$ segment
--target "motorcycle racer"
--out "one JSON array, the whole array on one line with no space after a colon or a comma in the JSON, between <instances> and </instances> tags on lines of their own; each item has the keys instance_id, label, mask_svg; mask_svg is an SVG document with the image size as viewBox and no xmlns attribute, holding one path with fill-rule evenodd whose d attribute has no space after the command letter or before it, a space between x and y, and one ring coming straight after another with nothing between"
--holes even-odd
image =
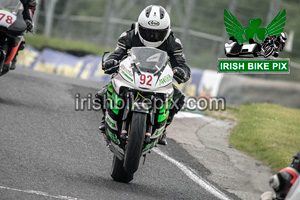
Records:
<instances>
[{"instance_id":1,"label":"motorcycle racer","mask_svg":"<svg viewBox=\"0 0 300 200\"><path fill-rule=\"evenodd\" d=\"M284 200L289 192L291 188L296 181L299 176L300 172L300 150L293 158L292 162L291 162L290 166L280 170L278 173L271 177L270 182L269 180L270 185L273 189L275 191L275 195L272 194L272 192L266 192L261 196L261 200Z\"/></svg>"},{"instance_id":2,"label":"motorcycle racer","mask_svg":"<svg viewBox=\"0 0 300 200\"><path fill-rule=\"evenodd\" d=\"M188 81L190 77L190 69L187 64L183 51L182 45L179 39L174 36L170 26L170 18L167 12L163 7L155 5L150 5L143 10L140 14L137 22L132 25L131 29L121 34L118 40L117 46L113 53L107 58L102 67L106 74L114 74L118 69L118 63L123 57L127 55L127 51L133 47L140 47L144 46L157 48L161 50L166 51L170 59L170 61L174 74L174 79L180 84ZM181 109L184 104L184 95L177 87L173 85L174 89L174 94L173 99L175 103L171 108L167 122L167 126L171 123L175 114ZM167 144L165 131L159 143L165 145ZM97 95L101 97L108 91L104 87ZM104 119L103 117L102 124L99 128L103 132L105 128L104 123Z\"/></svg>"},{"instance_id":3,"label":"motorcycle racer","mask_svg":"<svg viewBox=\"0 0 300 200\"><path fill-rule=\"evenodd\" d=\"M284 32L282 32L279 37L275 35L273 36L267 36L263 42L262 45L262 49L265 51L268 46L270 46L274 45L274 47L271 47L275 50L273 54L274 57L278 57L279 56L279 52L277 51L283 51L286 42L287 36L288 35Z\"/></svg>"},{"instance_id":4,"label":"motorcycle racer","mask_svg":"<svg viewBox=\"0 0 300 200\"><path fill-rule=\"evenodd\" d=\"M23 13L23 18L25 22L27 27L27 31L32 32L33 30L34 25L33 24L33 17L35 9L37 5L37 1L39 0L20 0L23 5L24 9L22 15ZM13 70L16 68L17 56L19 51L24 49L25 47L25 41L22 41L19 48L18 47L18 51L12 61L12 64L10 69ZM16 47L19 43L18 41L15 41L19 39L14 39L16 40L11 42L12 47Z\"/></svg>"}]
</instances>

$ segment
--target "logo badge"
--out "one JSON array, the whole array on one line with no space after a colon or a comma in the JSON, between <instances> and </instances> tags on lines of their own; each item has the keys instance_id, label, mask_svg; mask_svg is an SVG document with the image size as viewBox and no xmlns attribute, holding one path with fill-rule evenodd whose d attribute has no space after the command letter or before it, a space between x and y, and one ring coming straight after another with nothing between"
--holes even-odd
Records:
<instances>
[{"instance_id":1,"label":"logo badge","mask_svg":"<svg viewBox=\"0 0 300 200\"><path fill-rule=\"evenodd\" d=\"M147 23L151 26L159 26L160 24L158 21L152 20Z\"/></svg>"},{"instance_id":2,"label":"logo badge","mask_svg":"<svg viewBox=\"0 0 300 200\"><path fill-rule=\"evenodd\" d=\"M250 19L248 23L250 27L243 27L233 15L233 14L225 10L224 11L224 24L229 37L229 41L225 43L225 54L227 58L219 58L219 72L224 73L228 72L232 73L285 73L290 74L289 59L278 59L279 52L283 51L287 37L287 35L284 31L284 29L286 18L286 9L278 13L274 19L269 24L266 28L260 27L262 23L262 19ZM239 59L231 57L238 57Z\"/></svg>"}]
</instances>

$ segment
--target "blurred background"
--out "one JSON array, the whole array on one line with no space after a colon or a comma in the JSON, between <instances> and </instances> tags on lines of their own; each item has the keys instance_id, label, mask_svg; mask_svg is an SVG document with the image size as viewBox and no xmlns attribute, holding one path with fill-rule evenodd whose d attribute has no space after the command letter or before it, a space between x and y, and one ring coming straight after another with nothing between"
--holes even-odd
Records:
<instances>
[{"instance_id":1,"label":"blurred background","mask_svg":"<svg viewBox=\"0 0 300 200\"><path fill-rule=\"evenodd\" d=\"M136 21L140 13L147 5L156 4L165 7L171 16L172 29L176 37L180 38L183 44L186 57L189 65L194 68L217 70L217 58L225 57L224 52L224 44L228 39L224 24L224 9L230 11L244 27L249 27L248 23L249 19L261 18L263 22L261 27L266 27L278 13L284 9L287 11L287 18L285 27L285 31L288 35L288 40L284 52L280 52L280 57L286 58L290 58L292 62L290 75L246 75L258 78L294 81L300 82L300 32L298 27L300 19L299 9L300 7L300 0L254 0L250 1L246 0L216 0L212 1L204 0L109 0L39 0L39 5L35 17L35 32L49 37L61 38L65 40L79 40L95 44L107 49L113 50L121 33L130 28L131 24Z\"/></svg>"}]
</instances>

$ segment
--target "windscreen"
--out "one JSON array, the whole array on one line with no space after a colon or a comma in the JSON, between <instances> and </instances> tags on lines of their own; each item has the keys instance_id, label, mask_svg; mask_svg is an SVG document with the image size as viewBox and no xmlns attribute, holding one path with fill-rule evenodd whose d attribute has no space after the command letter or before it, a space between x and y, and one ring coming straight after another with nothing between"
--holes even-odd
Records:
<instances>
[{"instance_id":1,"label":"windscreen","mask_svg":"<svg viewBox=\"0 0 300 200\"><path fill-rule=\"evenodd\" d=\"M1 0L0 3L0 10L4 9L9 11L13 13L15 12L16 14L18 10L22 8L23 8L21 2L18 0Z\"/></svg>"},{"instance_id":2,"label":"windscreen","mask_svg":"<svg viewBox=\"0 0 300 200\"><path fill-rule=\"evenodd\" d=\"M155 73L161 70L166 64L168 60L168 57L166 52L155 48L147 47L133 47L130 51L130 53L137 68L142 72Z\"/></svg>"}]
</instances>

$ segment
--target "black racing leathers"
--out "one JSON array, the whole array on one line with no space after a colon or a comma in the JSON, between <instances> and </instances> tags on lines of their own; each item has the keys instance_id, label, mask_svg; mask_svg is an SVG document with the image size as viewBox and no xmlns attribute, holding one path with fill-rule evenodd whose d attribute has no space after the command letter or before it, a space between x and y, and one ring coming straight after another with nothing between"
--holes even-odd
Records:
<instances>
[{"instance_id":1,"label":"black racing leathers","mask_svg":"<svg viewBox=\"0 0 300 200\"><path fill-rule=\"evenodd\" d=\"M170 62L173 69L177 67L182 68L185 74L185 75L182 82L185 82L189 80L190 76L190 69L186 63L186 60L183 51L182 45L179 39L174 36L172 31L170 35L163 44L158 47L158 49L165 51L166 51L170 59ZM139 47L144 46L139 37L138 33L135 32L134 24L132 28L132 29L123 33L119 38L117 46L115 50L107 59L107 61L112 59L120 61L126 54L127 56L127 50L131 49L133 47Z\"/></svg>"},{"instance_id":2,"label":"black racing leathers","mask_svg":"<svg viewBox=\"0 0 300 200\"><path fill-rule=\"evenodd\" d=\"M23 5L24 9L22 15L23 13L23 18L25 22L27 27L27 31L32 31L33 27L33 22L32 24L33 16L37 4L37 0L20 0ZM25 45L25 41L24 40L25 39L17 37L19 38L10 38L8 42L10 47L14 48L15 47L20 44L20 40L23 40L20 45L19 49L14 58L12 61L12 64L11 69L15 69L16 66L15 65L17 61L17 56L19 51L24 49Z\"/></svg>"},{"instance_id":3,"label":"black racing leathers","mask_svg":"<svg viewBox=\"0 0 300 200\"><path fill-rule=\"evenodd\" d=\"M178 68L183 69L179 71L184 72L184 76L182 76L180 83L187 82L190 78L191 71L186 62L186 60L183 52L183 48L180 40L173 35L172 31L169 36L163 43L163 44L156 48L161 50L166 51L170 59L170 63L173 69ZM119 61L123 59L123 57L127 55L127 51L133 47L140 47L144 46L140 39L138 34L135 30L135 24L133 24L130 31L123 32L119 38L117 46L113 53L106 59L106 63L111 60L115 60ZM174 89L174 94L173 99L174 101L168 118L167 125L169 125L173 119L174 115L183 107L184 103L185 96L177 87L173 85Z\"/></svg>"},{"instance_id":4,"label":"black racing leathers","mask_svg":"<svg viewBox=\"0 0 300 200\"><path fill-rule=\"evenodd\" d=\"M20 0L24 6L27 6L31 8L35 8L37 4L37 0Z\"/></svg>"},{"instance_id":5,"label":"black racing leathers","mask_svg":"<svg viewBox=\"0 0 300 200\"><path fill-rule=\"evenodd\" d=\"M32 21L33 15L37 4L37 0L20 0L24 7L23 15L24 19L24 20L28 20Z\"/></svg>"}]
</instances>

